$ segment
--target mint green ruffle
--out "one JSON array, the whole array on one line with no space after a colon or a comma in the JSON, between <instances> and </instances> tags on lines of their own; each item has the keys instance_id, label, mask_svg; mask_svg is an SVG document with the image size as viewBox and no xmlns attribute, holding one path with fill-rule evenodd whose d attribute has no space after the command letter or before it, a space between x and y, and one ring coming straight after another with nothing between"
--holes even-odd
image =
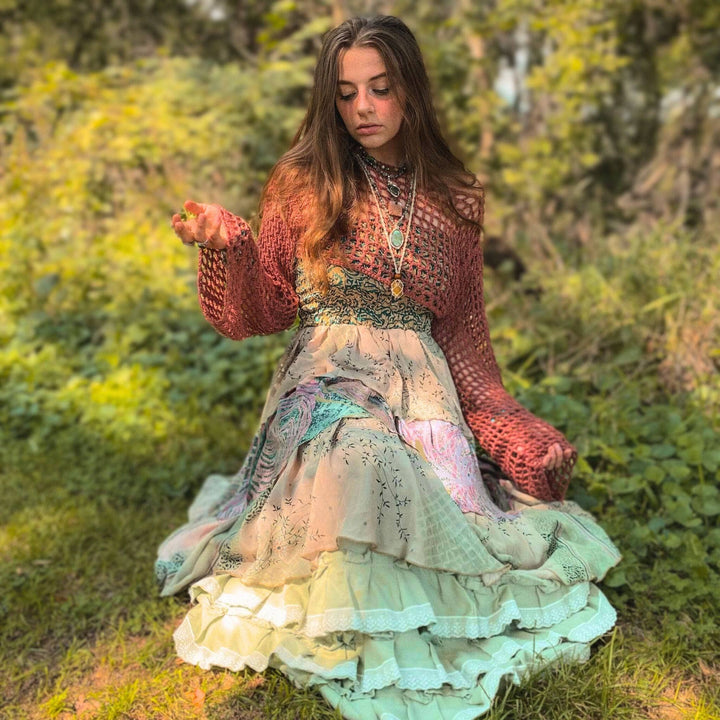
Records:
<instances>
[{"instance_id":1,"label":"mint green ruffle","mask_svg":"<svg viewBox=\"0 0 720 720\"><path fill-rule=\"evenodd\" d=\"M251 617L277 627L291 626L298 632L309 637L319 637L334 632L351 630L369 634L388 631L401 632L426 625L436 636L476 638L496 635L513 622L520 628L548 627L585 607L589 594L590 582L583 582L570 586L522 571L509 570L497 583L488 586L478 577L424 569L373 551L339 550L322 554L316 571L307 579L293 581L275 588L248 585L238 578L228 575L210 576L196 583L191 590L191 597L208 611L208 621L223 615Z\"/></svg>"},{"instance_id":2,"label":"mint green ruffle","mask_svg":"<svg viewBox=\"0 0 720 720\"><path fill-rule=\"evenodd\" d=\"M339 706L345 717L366 720L374 718L475 718L486 711L503 678L518 683L526 674L560 658L586 659L590 643L612 627L616 614L599 590L589 582L567 586L538 577L533 583L527 570L517 579L511 572L489 587L476 578L416 567L381 554L358 548L325 553L312 576L274 589L249 586L229 575L209 577L192 586L194 605L175 635L179 655L188 661L206 669L216 664L233 670L278 668L301 686L317 686L332 706Z\"/></svg>"}]
</instances>

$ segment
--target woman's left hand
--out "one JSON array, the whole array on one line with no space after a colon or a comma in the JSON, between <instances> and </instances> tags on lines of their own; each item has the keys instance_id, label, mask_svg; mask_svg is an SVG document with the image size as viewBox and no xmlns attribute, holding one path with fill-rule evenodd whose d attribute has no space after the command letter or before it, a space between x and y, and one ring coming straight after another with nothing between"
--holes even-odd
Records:
<instances>
[{"instance_id":1,"label":"woman's left hand","mask_svg":"<svg viewBox=\"0 0 720 720\"><path fill-rule=\"evenodd\" d=\"M566 461L570 459L573 453L572 448L565 448L565 451L559 443L555 443L549 447L548 451L543 460L543 466L545 470L558 470Z\"/></svg>"}]
</instances>

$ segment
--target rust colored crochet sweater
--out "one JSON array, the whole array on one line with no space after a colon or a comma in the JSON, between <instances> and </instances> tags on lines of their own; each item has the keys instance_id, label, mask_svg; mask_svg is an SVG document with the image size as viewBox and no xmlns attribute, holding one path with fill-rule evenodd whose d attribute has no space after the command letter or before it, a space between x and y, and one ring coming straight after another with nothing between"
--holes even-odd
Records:
<instances>
[{"instance_id":1,"label":"rust colored crochet sweater","mask_svg":"<svg viewBox=\"0 0 720 720\"><path fill-rule=\"evenodd\" d=\"M548 472L541 465L550 445L559 442L563 449L571 447L562 434L517 403L504 388L490 341L483 296L483 258L478 230L438 210L437 200L429 193L418 191L414 216L402 270L406 296L433 312L432 335L445 354L458 392L464 416L479 443L521 490L544 500L563 499L576 457L575 453L560 469ZM280 209L269 193L257 241L246 221L223 209L223 219L230 239L226 250L201 249L198 283L200 303L206 318L220 333L234 339L277 332L289 328L297 315L298 299L295 289L295 273L301 229L302 197ZM373 200L367 195L361 201L359 220L341 243L341 253L330 259L333 263L356 269L390 286L394 268ZM474 197L456 196L457 208L467 217L483 222L483 201ZM379 191L389 199L383 180L373 171ZM407 193L407 176L395 181Z\"/></svg>"}]
</instances>

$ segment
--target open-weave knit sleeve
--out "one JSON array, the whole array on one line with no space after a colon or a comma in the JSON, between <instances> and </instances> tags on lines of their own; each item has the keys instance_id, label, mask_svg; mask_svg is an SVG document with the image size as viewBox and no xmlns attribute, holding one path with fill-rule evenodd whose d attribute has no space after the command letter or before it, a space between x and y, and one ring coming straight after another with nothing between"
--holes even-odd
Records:
<instances>
[{"instance_id":1,"label":"open-weave knit sleeve","mask_svg":"<svg viewBox=\"0 0 720 720\"><path fill-rule=\"evenodd\" d=\"M460 276L455 306L449 314L434 321L433 335L445 353L459 396L465 419L482 448L497 462L505 473L525 492L544 500L558 500L564 497L576 458L576 453L557 470L548 471L543 468L542 462L550 446L557 441L563 449L572 447L560 432L528 411L509 395L503 385L490 340L483 296L483 261L481 245L475 231L469 241Z\"/></svg>"},{"instance_id":2,"label":"open-weave knit sleeve","mask_svg":"<svg viewBox=\"0 0 720 720\"><path fill-rule=\"evenodd\" d=\"M261 228L256 243L251 229L245 220L223 209L222 218L230 239L225 250L201 249L198 277L198 286L200 305L207 320L223 335L238 340L255 335L269 334L289 328L296 317L298 300L294 285L294 274L296 231L273 203L268 203L264 210Z\"/></svg>"}]
</instances>

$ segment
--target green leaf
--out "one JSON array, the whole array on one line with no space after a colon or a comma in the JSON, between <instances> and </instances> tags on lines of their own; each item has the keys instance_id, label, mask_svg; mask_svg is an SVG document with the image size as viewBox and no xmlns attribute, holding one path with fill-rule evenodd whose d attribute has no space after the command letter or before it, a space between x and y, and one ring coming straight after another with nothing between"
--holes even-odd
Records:
<instances>
[{"instance_id":1,"label":"green leaf","mask_svg":"<svg viewBox=\"0 0 720 720\"><path fill-rule=\"evenodd\" d=\"M604 584L612 588L617 588L628 584L625 569L622 567L612 569L608 574L603 581Z\"/></svg>"},{"instance_id":2,"label":"green leaf","mask_svg":"<svg viewBox=\"0 0 720 720\"><path fill-rule=\"evenodd\" d=\"M662 482L665 477L665 473L663 469L658 465L650 465L645 469L644 476L646 479L658 484Z\"/></svg>"},{"instance_id":3,"label":"green leaf","mask_svg":"<svg viewBox=\"0 0 720 720\"><path fill-rule=\"evenodd\" d=\"M720 467L720 448L718 449L705 450L702 455L702 464L710 472L716 473Z\"/></svg>"},{"instance_id":4,"label":"green leaf","mask_svg":"<svg viewBox=\"0 0 720 720\"><path fill-rule=\"evenodd\" d=\"M664 459L672 457L676 452L675 446L667 443L663 443L661 444L656 444L651 446L651 453L652 457L659 459Z\"/></svg>"},{"instance_id":5,"label":"green leaf","mask_svg":"<svg viewBox=\"0 0 720 720\"><path fill-rule=\"evenodd\" d=\"M671 459L660 462L667 475L676 480L681 482L689 478L693 473L692 469L682 460L674 459Z\"/></svg>"},{"instance_id":6,"label":"green leaf","mask_svg":"<svg viewBox=\"0 0 720 720\"><path fill-rule=\"evenodd\" d=\"M712 517L720 514L720 490L717 486L702 485L694 488L692 506L695 511L703 516Z\"/></svg>"}]
</instances>

